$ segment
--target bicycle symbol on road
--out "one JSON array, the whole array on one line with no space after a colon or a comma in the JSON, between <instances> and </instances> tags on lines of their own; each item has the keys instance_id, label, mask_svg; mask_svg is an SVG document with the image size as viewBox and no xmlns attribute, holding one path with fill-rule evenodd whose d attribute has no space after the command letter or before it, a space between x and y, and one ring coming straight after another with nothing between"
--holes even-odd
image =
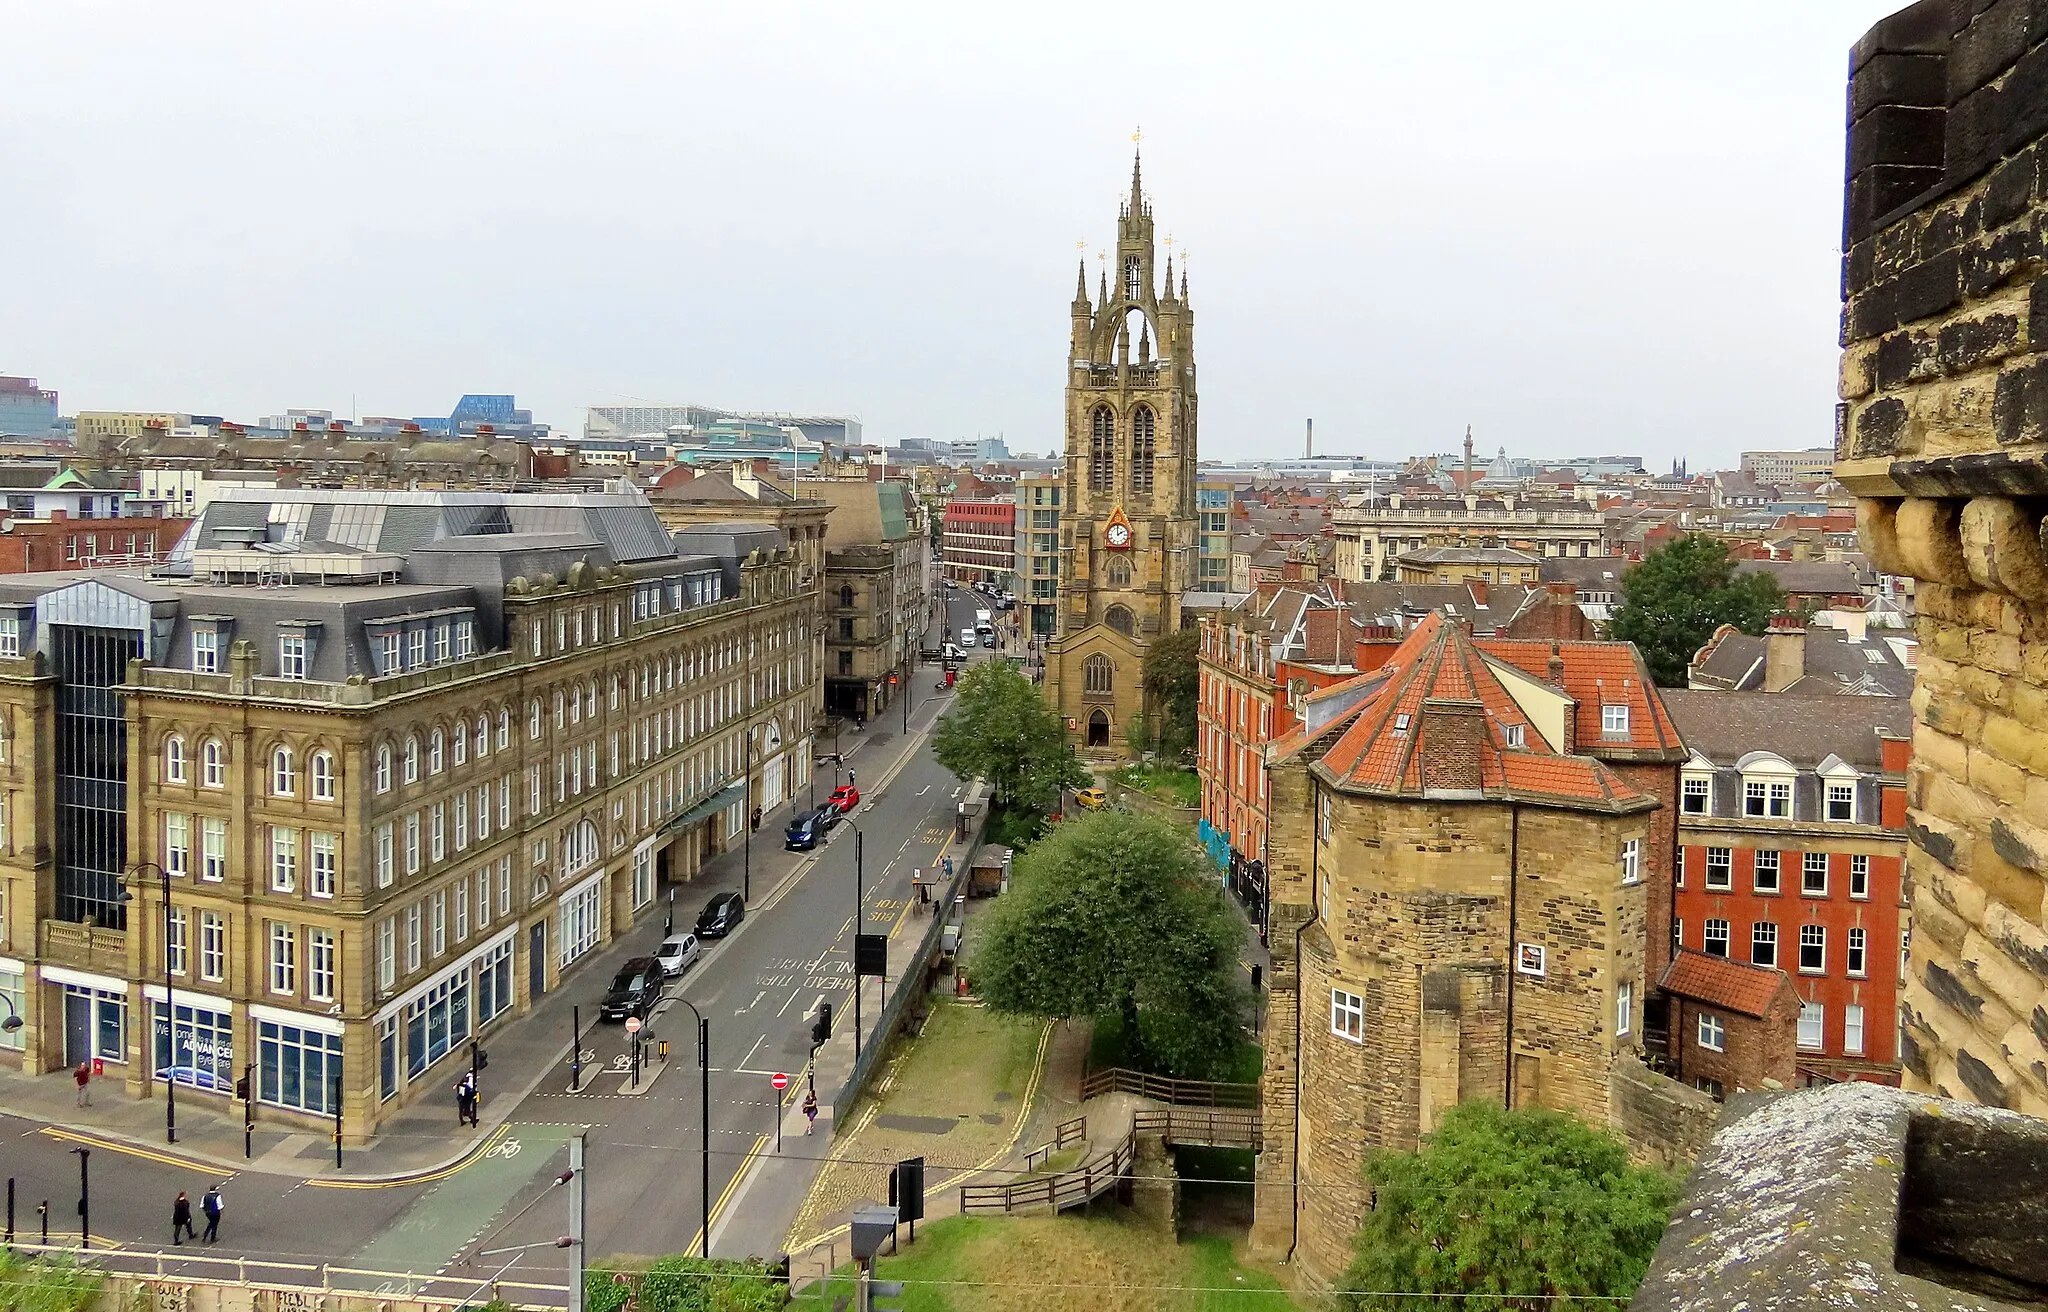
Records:
<instances>
[{"instance_id":1,"label":"bicycle symbol on road","mask_svg":"<svg viewBox=\"0 0 2048 1312\"><path fill-rule=\"evenodd\" d=\"M508 1138L486 1151L483 1156L487 1158L496 1158L509 1160L517 1155L521 1149L521 1142L515 1138Z\"/></svg>"}]
</instances>

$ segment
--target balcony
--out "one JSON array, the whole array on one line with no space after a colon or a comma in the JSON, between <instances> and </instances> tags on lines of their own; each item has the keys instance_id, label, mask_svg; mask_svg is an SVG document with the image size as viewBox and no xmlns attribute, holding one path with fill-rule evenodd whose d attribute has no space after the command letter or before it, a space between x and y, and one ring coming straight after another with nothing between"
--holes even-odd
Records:
<instances>
[{"instance_id":1,"label":"balcony","mask_svg":"<svg viewBox=\"0 0 2048 1312\"><path fill-rule=\"evenodd\" d=\"M129 973L126 930L99 928L53 920L44 920L39 923L38 955L44 963L66 966L76 969L124 977Z\"/></svg>"}]
</instances>

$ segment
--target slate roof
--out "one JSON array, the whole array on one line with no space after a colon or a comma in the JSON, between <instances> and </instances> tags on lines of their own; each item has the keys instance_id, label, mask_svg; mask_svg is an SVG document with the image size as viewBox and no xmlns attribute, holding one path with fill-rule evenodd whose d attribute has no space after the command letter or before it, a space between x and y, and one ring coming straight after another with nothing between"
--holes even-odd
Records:
<instances>
[{"instance_id":1,"label":"slate roof","mask_svg":"<svg viewBox=\"0 0 2048 1312\"><path fill-rule=\"evenodd\" d=\"M1403 553L1395 557L1399 563L1421 567L1442 564L1505 565L1524 567L1540 566L1542 558L1529 553L1509 548L1433 546Z\"/></svg>"},{"instance_id":2,"label":"slate roof","mask_svg":"<svg viewBox=\"0 0 2048 1312\"><path fill-rule=\"evenodd\" d=\"M1808 560L1745 560L1736 563L1736 575L1763 573L1770 574L1785 592L1796 595L1860 594L1861 582L1854 566L1844 561Z\"/></svg>"},{"instance_id":3,"label":"slate roof","mask_svg":"<svg viewBox=\"0 0 2048 1312\"><path fill-rule=\"evenodd\" d=\"M1867 695L1901 697L1911 695L1916 672L1906 666L1881 629L1869 629L1862 641L1853 641L1846 630L1814 623L1805 629L1803 676L1781 692L1808 695ZM1688 673L1689 684L1698 688L1729 690L1762 690L1765 676L1766 639L1723 626L1695 656Z\"/></svg>"},{"instance_id":4,"label":"slate roof","mask_svg":"<svg viewBox=\"0 0 2048 1312\"><path fill-rule=\"evenodd\" d=\"M1764 1018L1782 993L1792 993L1794 1005L1798 1002L1790 978L1783 970L1679 948L1658 984L1667 993L1756 1018Z\"/></svg>"},{"instance_id":5,"label":"slate roof","mask_svg":"<svg viewBox=\"0 0 2048 1312\"><path fill-rule=\"evenodd\" d=\"M1463 622L1469 622L1476 633L1484 634L1503 629L1532 605L1541 604L1545 590L1517 585L1486 585L1486 602L1478 602L1469 584L1346 582L1343 586L1343 597L1359 623L1387 625L1404 630L1425 614L1441 612Z\"/></svg>"},{"instance_id":6,"label":"slate roof","mask_svg":"<svg viewBox=\"0 0 2048 1312\"><path fill-rule=\"evenodd\" d=\"M1461 625L1433 613L1418 625L1379 669L1321 694L1326 699L1339 692L1356 702L1323 727L1298 731L1276 747L1282 757L1329 742L1318 763L1336 788L1373 794L1422 797L1437 792L1424 779L1441 777L1436 767L1448 766L1468 771L1477 763L1477 797L1612 811L1645 809L1657 805L1591 757L1554 752L1505 687L1496 667ZM1478 709L1482 728L1474 748L1458 737L1438 738L1444 707ZM1520 728L1521 746L1509 745L1511 727Z\"/></svg>"},{"instance_id":7,"label":"slate roof","mask_svg":"<svg viewBox=\"0 0 2048 1312\"><path fill-rule=\"evenodd\" d=\"M1900 738L1912 735L1913 715L1909 697L1848 697L1753 692L1665 689L1660 693L1688 749L1717 764L1729 765L1752 751L1771 751L1799 769L1813 769L1832 755L1868 774L1881 770L1880 729Z\"/></svg>"}]
</instances>

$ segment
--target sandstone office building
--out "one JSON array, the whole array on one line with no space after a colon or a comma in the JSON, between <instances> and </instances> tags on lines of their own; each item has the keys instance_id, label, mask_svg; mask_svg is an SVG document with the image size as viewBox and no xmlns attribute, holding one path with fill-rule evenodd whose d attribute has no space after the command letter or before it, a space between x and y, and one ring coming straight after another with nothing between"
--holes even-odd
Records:
<instances>
[{"instance_id":1,"label":"sandstone office building","mask_svg":"<svg viewBox=\"0 0 2048 1312\"><path fill-rule=\"evenodd\" d=\"M0 580L0 989L27 1023L7 1038L30 1074L96 1060L134 1096L153 1096L165 1074L222 1100L252 1067L262 1117L292 1123L332 1117L338 1071L344 1137L359 1139L442 1078L441 1063L527 1008L654 907L663 881L689 879L712 854L740 841L749 807L773 808L806 782L818 695L818 572L770 525L725 522L672 537L638 493L557 494L240 490L213 501L165 568L152 574L35 575Z\"/></svg>"}]
</instances>

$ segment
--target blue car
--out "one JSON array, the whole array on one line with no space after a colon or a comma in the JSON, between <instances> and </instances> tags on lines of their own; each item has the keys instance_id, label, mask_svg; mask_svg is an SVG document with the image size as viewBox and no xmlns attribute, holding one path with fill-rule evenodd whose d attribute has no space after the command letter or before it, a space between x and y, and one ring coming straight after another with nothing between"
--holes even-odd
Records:
<instances>
[{"instance_id":1,"label":"blue car","mask_svg":"<svg viewBox=\"0 0 2048 1312\"><path fill-rule=\"evenodd\" d=\"M800 815L788 825L785 831L785 850L796 851L813 850L829 831L842 817L840 811L828 805Z\"/></svg>"}]
</instances>

